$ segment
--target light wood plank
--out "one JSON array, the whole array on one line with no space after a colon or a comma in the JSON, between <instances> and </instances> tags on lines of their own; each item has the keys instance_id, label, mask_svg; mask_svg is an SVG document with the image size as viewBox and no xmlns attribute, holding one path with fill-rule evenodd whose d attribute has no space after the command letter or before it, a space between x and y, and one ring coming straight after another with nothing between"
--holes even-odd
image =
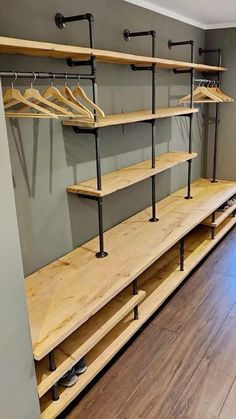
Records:
<instances>
[{"instance_id":1,"label":"light wood plank","mask_svg":"<svg viewBox=\"0 0 236 419\"><path fill-rule=\"evenodd\" d=\"M102 176L102 191L97 190L96 178L90 179L69 187L67 188L67 192L77 194L83 194L91 196L96 196L100 197L108 195L114 192L125 188L150 177L156 174L160 173L177 165L197 157L197 153L175 152L169 152L156 157L155 162L156 167L151 169L151 160L147 160L137 164L106 174Z\"/></svg>"},{"instance_id":2,"label":"light wood plank","mask_svg":"<svg viewBox=\"0 0 236 419\"><path fill-rule=\"evenodd\" d=\"M62 124L66 126L75 126L87 128L98 128L117 125L124 124L134 123L148 120L159 119L176 116L182 116L191 114L199 112L197 108L179 107L169 107L165 108L157 108L155 114L152 113L151 110L144 110L128 112L117 114L107 115L103 118L96 122L86 119L80 118L79 120L73 119L63 120Z\"/></svg>"},{"instance_id":3,"label":"light wood plank","mask_svg":"<svg viewBox=\"0 0 236 419\"><path fill-rule=\"evenodd\" d=\"M228 217L235 211L236 211L236 204L232 206L221 212L217 211L215 213L215 222L212 222L212 216L206 218L202 223L204 225L215 227L217 227Z\"/></svg>"},{"instance_id":4,"label":"light wood plank","mask_svg":"<svg viewBox=\"0 0 236 419\"><path fill-rule=\"evenodd\" d=\"M75 58L83 60L87 60L91 56L95 56L99 62L118 64L141 64L139 65L155 63L159 68L170 69L180 69L193 68L197 71L225 71L225 68L200 64L195 64L179 61L158 58L146 57L119 52L102 50L76 46L63 45L52 43L4 37L0 37L0 53L16 54L20 54L34 56L58 58Z\"/></svg>"},{"instance_id":5,"label":"light wood plank","mask_svg":"<svg viewBox=\"0 0 236 419\"><path fill-rule=\"evenodd\" d=\"M193 200L184 200L185 189L166 198L157 204L157 210L160 221L154 224L149 222L151 207L126 220L105 233L105 245L109 255L103 259L97 259L95 255L98 244L96 238L26 278L25 283L34 356L37 361L41 359L85 322L135 279L184 236L236 192L236 182L229 182L219 181L216 185L202 178L192 184Z\"/></svg>"},{"instance_id":6,"label":"light wood plank","mask_svg":"<svg viewBox=\"0 0 236 419\"><path fill-rule=\"evenodd\" d=\"M201 233L196 229L187 237L186 249L189 254L187 257L186 270L180 273L176 259L176 248L171 249L168 253L167 260L165 255L146 272L139 278L140 285L146 292L147 296L143 302L139 305L139 319L135 321L129 316L121 322L101 341L90 352L87 357L89 369L80 378L75 386L69 389L60 389L60 400L56 402L51 401L51 396L48 392L41 400L42 419L49 419L53 418L63 411L68 404L78 395L124 345L161 305L166 299L186 277L189 273L199 262L235 224L236 220L233 219L225 222L224 226L220 228L215 240L210 240L208 230L205 226L200 226Z\"/></svg>"},{"instance_id":7,"label":"light wood plank","mask_svg":"<svg viewBox=\"0 0 236 419\"><path fill-rule=\"evenodd\" d=\"M70 369L84 356L114 327L139 303L145 298L145 292L140 290L137 295L132 296L132 292L131 289L127 289L117 296L102 309L92 317L83 325L56 348L54 352L55 360L57 368L55 371L51 372L48 367L49 363L47 357L36 363L36 372L39 398L41 397Z\"/></svg>"}]
</instances>

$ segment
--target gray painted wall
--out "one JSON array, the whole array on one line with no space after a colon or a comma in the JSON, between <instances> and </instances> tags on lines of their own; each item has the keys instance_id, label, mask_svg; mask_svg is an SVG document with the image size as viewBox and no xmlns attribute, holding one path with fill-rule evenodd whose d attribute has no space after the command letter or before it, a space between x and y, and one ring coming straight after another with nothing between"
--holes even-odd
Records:
<instances>
[{"instance_id":1,"label":"gray painted wall","mask_svg":"<svg viewBox=\"0 0 236 419\"><path fill-rule=\"evenodd\" d=\"M235 136L236 128L236 121L235 117L236 111L236 102L232 103L220 105L220 118L218 144L217 178L223 179L236 180L236 168L235 164L236 148ZM235 81L236 59L235 48L236 28L231 28L227 29L223 29L206 31L206 46L209 48L219 48L223 49L223 65L229 69L222 77L222 88L225 93L231 95L236 101L236 85ZM207 175L209 176L212 171L212 146L214 138L214 125L210 125L209 128L208 147L207 164ZM214 117L214 105L210 105L210 115ZM210 56L208 61L210 62Z\"/></svg>"},{"instance_id":2,"label":"gray painted wall","mask_svg":"<svg viewBox=\"0 0 236 419\"><path fill-rule=\"evenodd\" d=\"M0 326L1 341L0 346L0 415L1 419L39 419L39 409L36 388L30 336L26 307L24 296L23 271L16 215L14 195L12 182L10 160L5 123L0 123L0 187L1 193L0 216L0 264L1 268L0 279L0 305L1 309ZM0 121L4 120L2 100L0 99ZM0 84L0 98L1 98L1 82Z\"/></svg>"},{"instance_id":3,"label":"gray painted wall","mask_svg":"<svg viewBox=\"0 0 236 419\"><path fill-rule=\"evenodd\" d=\"M95 170L93 137L74 134L71 128L63 128L59 121L13 120L7 123L19 228L25 275L43 266L93 237L97 235L97 218L96 207L93 202L86 202L65 193L66 186L94 176ZM0 5L1 19L1 35L87 46L86 23L73 23L64 30L57 29L54 23L55 12L61 12L66 15L82 13L89 11L95 15L95 33L96 47L149 55L150 45L147 40L139 39L126 43L122 38L123 29L127 27L131 30L156 29L158 36L158 55L162 57L189 60L189 49L184 47L170 51L167 47L168 38L177 40L194 39L197 47L204 45L204 31L119 0L86 0L66 2L62 0L40 1L35 8L35 2L28 0L2 0ZM98 64L99 103L107 113L141 109L150 107L151 94L149 73L133 73L128 66ZM103 173L140 161L150 156L150 126L143 124L127 125L124 136L120 126L102 130L102 167ZM150 180L139 184L107 197L104 201L104 221L106 229L148 206L151 198ZM158 139L156 149L157 153L175 150L188 150L187 120L180 118L158 121L157 126ZM158 106L176 105L178 97L188 93L188 75L177 76L169 71L158 71ZM8 56L1 56L0 62L1 69L28 70L71 71L63 60ZM157 200L186 184L187 165L183 165L157 176ZM193 164L193 179L201 176L202 130L200 113L194 122L194 150L200 154ZM91 88L84 85L89 93Z\"/></svg>"}]
</instances>

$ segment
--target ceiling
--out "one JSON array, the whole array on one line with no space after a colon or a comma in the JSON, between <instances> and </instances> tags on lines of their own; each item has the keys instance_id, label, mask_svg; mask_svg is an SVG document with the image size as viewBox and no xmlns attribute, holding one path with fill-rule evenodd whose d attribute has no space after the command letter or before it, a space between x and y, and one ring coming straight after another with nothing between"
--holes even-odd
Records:
<instances>
[{"instance_id":1,"label":"ceiling","mask_svg":"<svg viewBox=\"0 0 236 419\"><path fill-rule=\"evenodd\" d=\"M236 1L234 0L181 0L124 0L126 1L159 13L204 29L211 29L232 27L236 27Z\"/></svg>"}]
</instances>

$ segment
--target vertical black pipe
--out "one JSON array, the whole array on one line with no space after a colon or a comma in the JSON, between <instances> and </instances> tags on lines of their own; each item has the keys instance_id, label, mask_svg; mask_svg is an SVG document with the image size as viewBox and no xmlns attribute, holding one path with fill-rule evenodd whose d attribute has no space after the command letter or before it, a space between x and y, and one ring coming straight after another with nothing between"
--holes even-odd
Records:
<instances>
[{"instance_id":1,"label":"vertical black pipe","mask_svg":"<svg viewBox=\"0 0 236 419\"><path fill-rule=\"evenodd\" d=\"M54 384L52 387L52 400L54 401L58 401L59 399L58 387L57 384Z\"/></svg>"},{"instance_id":2,"label":"vertical black pipe","mask_svg":"<svg viewBox=\"0 0 236 419\"><path fill-rule=\"evenodd\" d=\"M100 135L99 129L95 129L95 144L96 160L96 164L97 182L97 189L101 191L102 190L101 171L101 152Z\"/></svg>"},{"instance_id":3,"label":"vertical black pipe","mask_svg":"<svg viewBox=\"0 0 236 419\"><path fill-rule=\"evenodd\" d=\"M56 366L55 358L54 353L55 352L51 351L48 356L49 358L49 369L51 372L55 371L57 367ZM52 387L52 397L53 401L55 401L59 400L59 396L58 391L57 384L54 384Z\"/></svg>"},{"instance_id":4,"label":"vertical black pipe","mask_svg":"<svg viewBox=\"0 0 236 419\"><path fill-rule=\"evenodd\" d=\"M138 293L138 288L137 279L135 279L132 283L132 285L133 295L137 295ZM134 309L134 320L138 320L139 316L138 310L138 306L135 306Z\"/></svg>"},{"instance_id":5,"label":"vertical black pipe","mask_svg":"<svg viewBox=\"0 0 236 419\"><path fill-rule=\"evenodd\" d=\"M218 137L218 133L219 115L219 103L216 103L215 123L215 128L214 145L213 162L213 168L212 181L213 183L217 183L216 177L217 159L217 155Z\"/></svg>"},{"instance_id":6,"label":"vertical black pipe","mask_svg":"<svg viewBox=\"0 0 236 419\"><path fill-rule=\"evenodd\" d=\"M100 197L97 199L98 209L98 215L99 233L99 252L96 253L96 257L99 258L103 258L107 256L108 254L108 253L104 251L104 243L103 220L103 202L102 197Z\"/></svg>"},{"instance_id":7,"label":"vertical black pipe","mask_svg":"<svg viewBox=\"0 0 236 419\"><path fill-rule=\"evenodd\" d=\"M152 196L152 216L150 220L150 222L156 222L159 220L158 219L156 215L156 177L154 174L151 178ZM152 67L152 114L156 114L156 79L157 69L155 64L153 62ZM156 119L152 119L152 138L151 142L152 152L152 168L155 168L155 157L156 135ZM152 57L155 57L156 53L156 33L154 30L152 33Z\"/></svg>"},{"instance_id":8,"label":"vertical black pipe","mask_svg":"<svg viewBox=\"0 0 236 419\"><path fill-rule=\"evenodd\" d=\"M191 181L192 163L192 159L191 159L187 162L188 166L188 171L187 194L186 199L192 199L191 194ZM193 98L194 92L194 70L192 67L190 75L190 107L194 109L194 102ZM189 154L193 153L192 152L192 142L193 122L193 114L190 114L189 117ZM191 41L191 63L194 63L194 41Z\"/></svg>"},{"instance_id":9,"label":"vertical black pipe","mask_svg":"<svg viewBox=\"0 0 236 419\"><path fill-rule=\"evenodd\" d=\"M180 271L184 271L184 239L183 237L180 241Z\"/></svg>"},{"instance_id":10,"label":"vertical black pipe","mask_svg":"<svg viewBox=\"0 0 236 419\"><path fill-rule=\"evenodd\" d=\"M55 371L57 367L56 368L55 356L54 358L54 353L55 352L51 351L48 356L49 356L49 369L51 372Z\"/></svg>"}]
</instances>

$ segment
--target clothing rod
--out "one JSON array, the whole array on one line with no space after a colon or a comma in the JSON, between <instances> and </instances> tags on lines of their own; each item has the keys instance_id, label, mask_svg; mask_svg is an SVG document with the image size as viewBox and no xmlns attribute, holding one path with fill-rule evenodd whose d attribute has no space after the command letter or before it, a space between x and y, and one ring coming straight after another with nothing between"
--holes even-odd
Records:
<instances>
[{"instance_id":1,"label":"clothing rod","mask_svg":"<svg viewBox=\"0 0 236 419\"><path fill-rule=\"evenodd\" d=\"M16 80L19 78L29 78L34 79L34 77L37 79L60 79L67 80L65 79L82 80L94 80L96 76L92 75L86 74L68 73L70 74L64 73L34 72L21 72L15 71L17 72L11 71L0 71L0 77L12 78L16 78Z\"/></svg>"},{"instance_id":2,"label":"clothing rod","mask_svg":"<svg viewBox=\"0 0 236 419\"><path fill-rule=\"evenodd\" d=\"M194 82L199 83L214 83L218 84L219 82L217 80L203 79L194 79Z\"/></svg>"}]
</instances>

